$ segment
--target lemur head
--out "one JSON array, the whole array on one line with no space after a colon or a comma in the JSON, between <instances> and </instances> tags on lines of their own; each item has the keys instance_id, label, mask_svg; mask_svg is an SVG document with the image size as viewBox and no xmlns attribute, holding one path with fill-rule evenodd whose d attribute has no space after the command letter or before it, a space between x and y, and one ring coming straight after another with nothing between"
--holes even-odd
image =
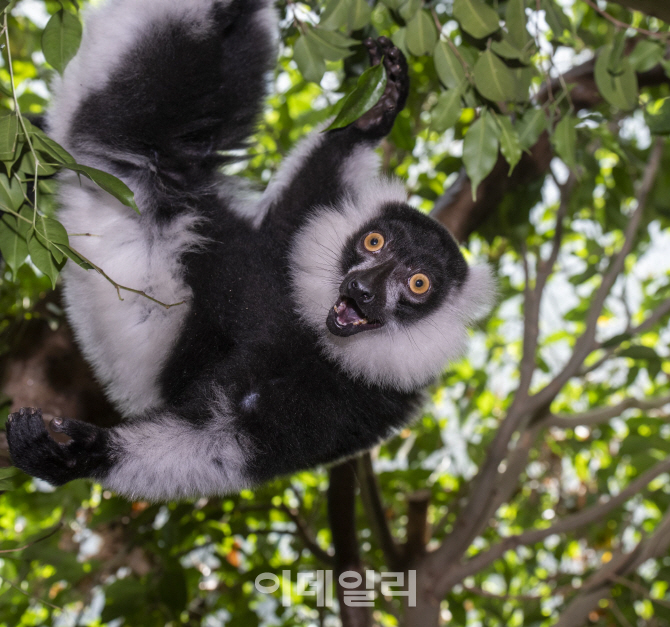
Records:
<instances>
[{"instance_id":1,"label":"lemur head","mask_svg":"<svg viewBox=\"0 0 670 627\"><path fill-rule=\"evenodd\" d=\"M487 266L469 267L450 233L442 226L406 203L404 190L399 184L379 179L355 198L348 199L336 207L319 209L295 238L292 250L293 285L298 304L298 313L319 336L321 345L327 354L352 376L361 377L369 383L409 391L423 387L438 375L450 360L460 357L465 348L468 325L488 310L495 295L495 287Z\"/></svg>"},{"instance_id":2,"label":"lemur head","mask_svg":"<svg viewBox=\"0 0 670 627\"><path fill-rule=\"evenodd\" d=\"M337 336L344 337L385 327L410 327L436 310L453 292L457 292L467 278L468 267L456 243L448 232L433 220L405 204L394 203L382 205L378 216L369 221L348 238L340 254L340 271L344 278L339 287L339 295L325 321L330 332Z\"/></svg>"}]
</instances>

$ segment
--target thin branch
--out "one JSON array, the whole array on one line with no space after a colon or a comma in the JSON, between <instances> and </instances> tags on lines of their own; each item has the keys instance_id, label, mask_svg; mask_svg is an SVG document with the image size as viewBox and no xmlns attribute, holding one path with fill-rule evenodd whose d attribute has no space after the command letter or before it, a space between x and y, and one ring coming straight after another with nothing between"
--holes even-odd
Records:
<instances>
[{"instance_id":1,"label":"thin branch","mask_svg":"<svg viewBox=\"0 0 670 627\"><path fill-rule=\"evenodd\" d=\"M621 21L615 18L603 10L599 8L597 4L592 0L584 0L589 6L607 20L618 28L627 29L631 29L647 36L647 37L659 39L665 42L670 34L670 33L655 32L646 30Z\"/></svg>"},{"instance_id":2,"label":"thin branch","mask_svg":"<svg viewBox=\"0 0 670 627\"><path fill-rule=\"evenodd\" d=\"M664 145L663 139L658 139L653 146L637 196L637 205L627 225L624 236L624 242L620 250L613 258L607 271L603 277L601 284L592 299L592 303L587 315L586 328L580 337L576 340L572 355L560 373L544 388L529 399L532 412L538 410L550 404L570 378L578 372L584 360L597 346L595 342L595 335L599 318L605 301L614 283L623 270L626 257L632 250L645 207L647 198L651 190L660 166Z\"/></svg>"},{"instance_id":3,"label":"thin branch","mask_svg":"<svg viewBox=\"0 0 670 627\"><path fill-rule=\"evenodd\" d=\"M63 523L59 522L54 528L45 535L41 537L22 546L10 549L4 549L0 550L0 554L6 554L15 552L19 552L51 537L57 533L63 527Z\"/></svg>"},{"instance_id":4,"label":"thin branch","mask_svg":"<svg viewBox=\"0 0 670 627\"><path fill-rule=\"evenodd\" d=\"M519 546L531 546L543 540L552 535L570 532L600 520L612 511L643 490L657 477L666 472L670 472L670 457L660 462L634 480L616 496L611 496L608 500L569 516L544 529L535 529L527 531L521 534L507 537L486 551L478 554L464 564L452 565L446 568L444 573L439 582L441 597L445 594L455 585L467 577L481 571L501 557L507 551Z\"/></svg>"},{"instance_id":5,"label":"thin branch","mask_svg":"<svg viewBox=\"0 0 670 627\"><path fill-rule=\"evenodd\" d=\"M670 395L652 399L643 399L629 398L624 400L616 405L599 408L578 414L567 415L555 414L550 414L541 422L542 426L553 426L563 428L572 428L579 425L595 425L604 423L613 418L620 416L625 410L634 408L642 410L655 409L662 407L670 403Z\"/></svg>"},{"instance_id":6,"label":"thin branch","mask_svg":"<svg viewBox=\"0 0 670 627\"><path fill-rule=\"evenodd\" d=\"M546 260L538 259L535 287L531 287L530 274L526 252L522 249L522 258L526 279L524 291L525 295L523 351L520 367L520 381L511 405L488 450L486 458L473 483L468 502L456 520L453 530L436 552L438 561L448 564L458 561L474 538L479 535L491 516L510 491L514 489L528 451L521 451L514 466L515 477L511 471L501 484L499 468L509 451L509 444L515 432L531 420L532 414L528 409L529 391L535 367L539 328L539 318L542 295L559 255L563 232L563 221L568 212L570 197L576 181L572 173L565 184L561 186L561 200L556 217L556 225L550 255Z\"/></svg>"},{"instance_id":7,"label":"thin branch","mask_svg":"<svg viewBox=\"0 0 670 627\"><path fill-rule=\"evenodd\" d=\"M363 505L374 536L379 544L388 566L392 570L402 570L401 564L402 558L400 549L391 532L386 515L385 508L382 501L378 483L374 471L371 458L369 452L358 458L358 477Z\"/></svg>"},{"instance_id":8,"label":"thin branch","mask_svg":"<svg viewBox=\"0 0 670 627\"><path fill-rule=\"evenodd\" d=\"M648 559L664 555L670 545L670 513L667 513L651 535L640 541L630 553L620 553L604 566L594 573L582 586L579 593L572 600L554 627L571 627L584 624L589 614L602 598L608 596L613 582L620 578L633 572Z\"/></svg>"},{"instance_id":9,"label":"thin branch","mask_svg":"<svg viewBox=\"0 0 670 627\"><path fill-rule=\"evenodd\" d=\"M300 538L307 549L318 559L331 566L334 562L334 556L319 545L312 531L306 522L297 510L291 508L285 504L281 504L280 508L291 520L296 525L296 536Z\"/></svg>"},{"instance_id":10,"label":"thin branch","mask_svg":"<svg viewBox=\"0 0 670 627\"><path fill-rule=\"evenodd\" d=\"M637 592L651 601L663 607L670 609L670 602L665 600L652 597L649 590L643 586L635 582L630 581L624 577L614 575L609 578L614 582L629 588L630 589Z\"/></svg>"},{"instance_id":11,"label":"thin branch","mask_svg":"<svg viewBox=\"0 0 670 627\"><path fill-rule=\"evenodd\" d=\"M170 304L164 303L148 295L144 291L122 285L115 281L101 268L88 259L78 251L71 247L69 248L94 270L102 276L116 288L119 300L123 301L120 292L122 290L137 294L146 298L149 300L154 302L163 307L167 310L174 307L184 304L187 301L182 301ZM65 253L59 248L64 255ZM57 248L58 248L58 245L54 244Z\"/></svg>"},{"instance_id":12,"label":"thin branch","mask_svg":"<svg viewBox=\"0 0 670 627\"><path fill-rule=\"evenodd\" d=\"M17 585L5 578L0 577L0 582L3 582L7 584L11 587L31 600L41 604L47 605L53 609L60 611L63 611L63 608L37 597L32 595L25 591Z\"/></svg>"}]
</instances>

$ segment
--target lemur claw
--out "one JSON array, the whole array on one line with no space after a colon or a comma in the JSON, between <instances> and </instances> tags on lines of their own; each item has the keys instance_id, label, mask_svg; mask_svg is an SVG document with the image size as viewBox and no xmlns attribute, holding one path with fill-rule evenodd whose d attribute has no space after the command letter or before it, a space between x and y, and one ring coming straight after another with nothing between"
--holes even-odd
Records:
<instances>
[{"instance_id":1,"label":"lemur claw","mask_svg":"<svg viewBox=\"0 0 670 627\"><path fill-rule=\"evenodd\" d=\"M353 123L355 127L373 137L380 137L385 135L391 130L396 116L404 107L409 89L408 69L404 55L388 38L382 36L376 40L369 38L363 42L368 51L371 65L377 65L383 62L387 76L387 84L384 92L376 105Z\"/></svg>"}]
</instances>

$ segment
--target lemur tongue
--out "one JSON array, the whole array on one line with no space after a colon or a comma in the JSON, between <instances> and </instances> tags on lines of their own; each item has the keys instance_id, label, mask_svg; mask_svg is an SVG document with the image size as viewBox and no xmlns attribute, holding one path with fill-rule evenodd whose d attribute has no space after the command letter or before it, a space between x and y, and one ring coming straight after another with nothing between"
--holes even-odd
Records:
<instances>
[{"instance_id":1,"label":"lemur tongue","mask_svg":"<svg viewBox=\"0 0 670 627\"><path fill-rule=\"evenodd\" d=\"M357 309L354 302L350 299L344 298L336 305L335 309L337 316L337 321L340 326L366 324L367 320Z\"/></svg>"}]
</instances>

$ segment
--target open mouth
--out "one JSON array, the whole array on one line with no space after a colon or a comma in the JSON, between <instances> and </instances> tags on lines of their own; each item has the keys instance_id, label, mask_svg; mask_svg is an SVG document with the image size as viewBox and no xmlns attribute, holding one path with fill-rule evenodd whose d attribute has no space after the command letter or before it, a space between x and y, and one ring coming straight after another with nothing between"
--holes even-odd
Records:
<instances>
[{"instance_id":1,"label":"open mouth","mask_svg":"<svg viewBox=\"0 0 670 627\"><path fill-rule=\"evenodd\" d=\"M358 306L354 299L342 296L331 309L327 318L326 323L327 327L331 333L342 337L346 337L363 331L379 328L384 325L382 322L368 319Z\"/></svg>"}]
</instances>

